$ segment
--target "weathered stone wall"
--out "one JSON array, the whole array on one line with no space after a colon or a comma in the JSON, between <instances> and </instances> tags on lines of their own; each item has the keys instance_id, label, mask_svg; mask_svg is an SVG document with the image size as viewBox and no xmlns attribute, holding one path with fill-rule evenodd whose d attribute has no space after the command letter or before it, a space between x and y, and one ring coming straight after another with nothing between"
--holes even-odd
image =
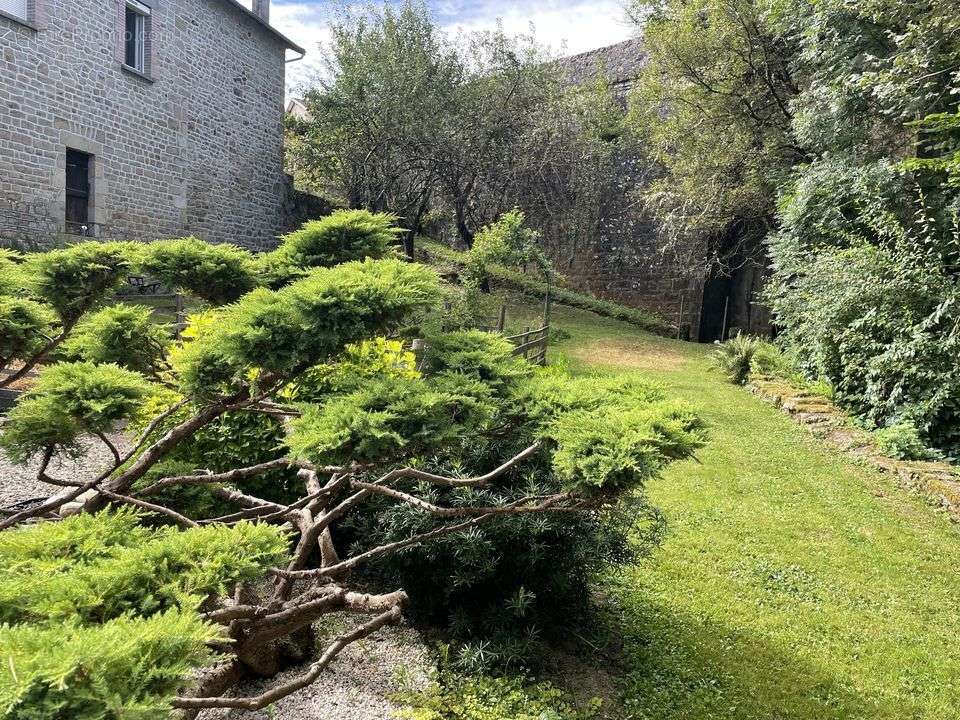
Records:
<instances>
[{"instance_id":1,"label":"weathered stone wall","mask_svg":"<svg viewBox=\"0 0 960 720\"><path fill-rule=\"evenodd\" d=\"M548 253L559 270L576 287L606 299L656 312L671 324L677 326L682 336L697 339L703 295L703 279L663 252L655 221L638 207L636 193L650 178L653 171L649 162L637 154L625 149L614 154L611 160L599 219L594 227L586 227L574 237L569 232L555 233L547 230L545 237Z\"/></svg>"},{"instance_id":2,"label":"weathered stone wall","mask_svg":"<svg viewBox=\"0 0 960 720\"><path fill-rule=\"evenodd\" d=\"M704 278L692 268L663 253L656 222L638 206L638 191L654 177L657 169L635 148L621 146L613 155L607 171L599 217L594 225L582 227L575 238L570 231L547 228L545 234L546 245L551 258L571 283L600 297L656 312L678 328L682 336L698 339L704 292ZM632 39L619 44L561 60L571 85L583 85L593 82L601 71L610 83L614 96L625 112L633 81L646 61L642 40Z\"/></svg>"},{"instance_id":3,"label":"weathered stone wall","mask_svg":"<svg viewBox=\"0 0 960 720\"><path fill-rule=\"evenodd\" d=\"M153 0L149 78L122 68L118 0L42 0L43 12L31 27L0 16L0 244L32 247L52 243L64 229L66 148L73 148L94 155L92 217L104 237L145 240L194 234L215 242L233 242L253 248L268 247L284 228L285 177L282 166L282 120L284 93L285 44L241 9L220 0Z\"/></svg>"}]
</instances>

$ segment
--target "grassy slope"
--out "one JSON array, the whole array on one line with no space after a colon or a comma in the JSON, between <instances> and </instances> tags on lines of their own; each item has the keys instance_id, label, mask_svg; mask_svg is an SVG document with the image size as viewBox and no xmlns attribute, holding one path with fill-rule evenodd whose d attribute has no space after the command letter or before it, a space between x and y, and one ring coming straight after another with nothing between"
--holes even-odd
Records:
<instances>
[{"instance_id":1,"label":"grassy slope","mask_svg":"<svg viewBox=\"0 0 960 720\"><path fill-rule=\"evenodd\" d=\"M960 713L960 530L920 499L895 487L890 479L853 464L822 445L782 413L722 379L708 364L709 348L649 336L628 325L580 311L557 308L555 322L573 335L553 351L553 359L578 372L618 372L638 368L699 408L711 424L711 442L696 461L677 465L649 487L649 494L666 516L669 529L663 545L649 560L609 580L622 607L618 614L625 646L624 718L699 719L954 718ZM514 323L523 323L523 309L511 308Z\"/></svg>"}]
</instances>

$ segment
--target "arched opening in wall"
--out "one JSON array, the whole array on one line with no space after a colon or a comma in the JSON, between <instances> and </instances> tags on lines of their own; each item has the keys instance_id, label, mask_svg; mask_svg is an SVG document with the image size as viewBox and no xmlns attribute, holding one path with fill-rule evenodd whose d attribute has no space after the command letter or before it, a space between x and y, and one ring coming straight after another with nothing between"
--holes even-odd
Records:
<instances>
[{"instance_id":1,"label":"arched opening in wall","mask_svg":"<svg viewBox=\"0 0 960 720\"><path fill-rule=\"evenodd\" d=\"M704 286L703 297L699 326L699 333L696 339L700 342L712 342L723 339L728 323L728 318L724 316L729 312L729 300L734 279L728 274L722 273L718 267L714 267Z\"/></svg>"},{"instance_id":2,"label":"arched opening in wall","mask_svg":"<svg viewBox=\"0 0 960 720\"><path fill-rule=\"evenodd\" d=\"M752 261L748 261L730 272L715 266L704 286L698 338L698 342L711 342L728 339L740 333L761 336L775 336L770 310L758 300L767 274L762 266Z\"/></svg>"},{"instance_id":3,"label":"arched opening in wall","mask_svg":"<svg viewBox=\"0 0 960 720\"><path fill-rule=\"evenodd\" d=\"M726 247L732 249L725 253L717 253L724 260L715 262L705 283L698 336L700 342L722 341L741 333L760 336L773 335L770 310L759 301L768 273L768 264L764 246L758 242L751 242L749 231L740 234L734 230L726 234L723 241ZM762 234L755 235L762 238Z\"/></svg>"}]
</instances>

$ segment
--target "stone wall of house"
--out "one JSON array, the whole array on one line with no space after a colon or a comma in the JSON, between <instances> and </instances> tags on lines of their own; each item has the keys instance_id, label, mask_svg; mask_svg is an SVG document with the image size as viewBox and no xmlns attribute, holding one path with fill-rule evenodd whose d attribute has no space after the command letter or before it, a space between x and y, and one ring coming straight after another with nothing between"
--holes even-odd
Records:
<instances>
[{"instance_id":1,"label":"stone wall of house","mask_svg":"<svg viewBox=\"0 0 960 720\"><path fill-rule=\"evenodd\" d=\"M287 189L282 164L282 127L285 44L241 9L221 0L145 0L153 8L147 77L122 68L122 0L39 0L40 13L27 25L0 15L0 245L31 247L53 244L64 230L66 149L71 148L93 155L91 222L102 237L145 240L193 234L214 242L234 242L254 249L269 246L286 227L283 207Z\"/></svg>"}]
</instances>

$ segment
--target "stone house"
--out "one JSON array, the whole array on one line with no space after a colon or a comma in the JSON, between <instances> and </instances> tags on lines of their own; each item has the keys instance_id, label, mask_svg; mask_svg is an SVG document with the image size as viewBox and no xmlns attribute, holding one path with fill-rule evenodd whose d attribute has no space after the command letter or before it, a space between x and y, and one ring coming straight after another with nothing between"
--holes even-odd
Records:
<instances>
[{"instance_id":1,"label":"stone house","mask_svg":"<svg viewBox=\"0 0 960 720\"><path fill-rule=\"evenodd\" d=\"M680 334L688 339L710 342L739 329L755 334L769 333L769 311L754 301L764 270L752 262L735 263L732 272L710 266L705 257L698 257L699 248L673 248L667 253L658 232L656 221L640 207L636 193L660 171L635 148L620 147L614 155L610 170L611 180L599 225L589 237L580 239L577 245L552 253L561 270L574 284L599 296L657 312L680 328ZM568 81L575 86L594 83L602 72L615 97L625 110L629 93L647 58L642 39L631 39L624 42L560 60Z\"/></svg>"},{"instance_id":2,"label":"stone house","mask_svg":"<svg viewBox=\"0 0 960 720\"><path fill-rule=\"evenodd\" d=\"M234 0L0 0L0 246L38 247L72 236L146 240L193 234L214 242L231 242L253 248L268 247L287 226L290 188L283 170L282 127L286 63L303 57L305 51L269 25L269 0L255 0L251 11Z\"/></svg>"}]
</instances>

